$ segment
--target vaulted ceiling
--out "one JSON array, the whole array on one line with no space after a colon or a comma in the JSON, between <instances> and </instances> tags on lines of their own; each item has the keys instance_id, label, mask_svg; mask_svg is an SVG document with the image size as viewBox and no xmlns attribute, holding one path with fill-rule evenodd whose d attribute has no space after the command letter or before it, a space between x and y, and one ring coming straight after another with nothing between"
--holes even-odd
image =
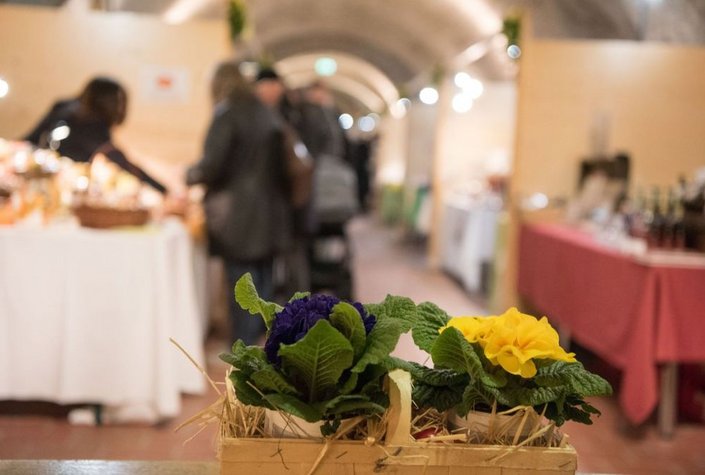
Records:
<instances>
[{"instance_id":1,"label":"vaulted ceiling","mask_svg":"<svg viewBox=\"0 0 705 475\"><path fill-rule=\"evenodd\" d=\"M278 59L319 50L337 51L364 59L383 71L393 82L401 84L412 79L418 74L450 60L475 42L483 40L501 31L502 24L501 17L483 0L325 0L248 0L258 45Z\"/></svg>"},{"instance_id":2,"label":"vaulted ceiling","mask_svg":"<svg viewBox=\"0 0 705 475\"><path fill-rule=\"evenodd\" d=\"M340 65L336 87L341 94L354 97L366 107L376 109L370 104L389 104L395 97L389 92L390 84L412 93L431 79L431 72L439 66L452 69L464 67L471 60L473 73L486 79L509 79L517 69L508 58L501 41L497 41L504 15L516 9L531 10L535 37L652 40L705 44L705 0L244 0L246 7L250 35L244 52L252 56L265 55L274 60L298 81L312 77L314 58L322 54L335 58ZM180 9L179 22L195 17L226 19L227 0L89 0L93 8L109 11L128 11L161 15L167 19L170 10ZM59 5L67 2L60 0L0 0L1 2Z\"/></svg>"}]
</instances>

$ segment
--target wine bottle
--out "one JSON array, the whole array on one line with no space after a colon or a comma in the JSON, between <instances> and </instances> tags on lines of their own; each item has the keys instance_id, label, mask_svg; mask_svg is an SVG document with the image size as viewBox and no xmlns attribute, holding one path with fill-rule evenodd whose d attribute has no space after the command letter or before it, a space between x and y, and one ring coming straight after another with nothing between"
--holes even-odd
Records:
<instances>
[{"instance_id":1,"label":"wine bottle","mask_svg":"<svg viewBox=\"0 0 705 475\"><path fill-rule=\"evenodd\" d=\"M681 200L678 200L676 204L675 220L673 230L673 248L677 250L684 250L686 247L686 228L684 218L685 220L685 213L683 204Z\"/></svg>"},{"instance_id":2,"label":"wine bottle","mask_svg":"<svg viewBox=\"0 0 705 475\"><path fill-rule=\"evenodd\" d=\"M665 249L670 249L674 248L677 199L675 191L672 187L668 189L666 215L663 217L661 239L661 247Z\"/></svg>"},{"instance_id":3,"label":"wine bottle","mask_svg":"<svg viewBox=\"0 0 705 475\"><path fill-rule=\"evenodd\" d=\"M642 188L640 186L637 190L631 217L628 228L630 236L637 238L647 238L648 230L648 217L646 212L647 206L647 201Z\"/></svg>"},{"instance_id":4,"label":"wine bottle","mask_svg":"<svg viewBox=\"0 0 705 475\"><path fill-rule=\"evenodd\" d=\"M664 218L661 211L660 194L660 189L655 185L652 192L652 207L650 215L648 238L648 244L650 248L660 248L662 245Z\"/></svg>"}]
</instances>

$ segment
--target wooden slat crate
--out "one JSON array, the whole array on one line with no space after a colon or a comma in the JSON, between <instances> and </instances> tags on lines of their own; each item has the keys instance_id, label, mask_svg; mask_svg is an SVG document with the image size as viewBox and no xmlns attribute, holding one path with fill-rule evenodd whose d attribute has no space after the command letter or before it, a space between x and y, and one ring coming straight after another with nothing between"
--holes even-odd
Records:
<instances>
[{"instance_id":1,"label":"wooden slat crate","mask_svg":"<svg viewBox=\"0 0 705 475\"><path fill-rule=\"evenodd\" d=\"M469 445L417 444L402 446L365 446L362 442L340 441L330 442L326 450L324 443L311 440L295 439L247 439L225 438L220 442L219 453L222 475L308 475L318 459L322 459L315 469L314 475L364 475L387 474L420 475L547 475L574 474L577 466L577 454L571 446L560 448L514 448L501 446Z\"/></svg>"}]
</instances>

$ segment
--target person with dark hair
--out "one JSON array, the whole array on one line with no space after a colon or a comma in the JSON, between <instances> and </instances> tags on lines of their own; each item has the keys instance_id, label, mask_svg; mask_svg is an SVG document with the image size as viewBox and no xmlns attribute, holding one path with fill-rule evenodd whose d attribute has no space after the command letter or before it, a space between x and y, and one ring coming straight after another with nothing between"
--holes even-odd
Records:
<instances>
[{"instance_id":1,"label":"person with dark hair","mask_svg":"<svg viewBox=\"0 0 705 475\"><path fill-rule=\"evenodd\" d=\"M321 155L340 157L345 157L346 139L344 133L338 122L339 112L335 106L333 95L325 83L318 81L306 88L301 108L300 120L297 126L300 136L314 158L318 160Z\"/></svg>"},{"instance_id":2,"label":"person with dark hair","mask_svg":"<svg viewBox=\"0 0 705 475\"><path fill-rule=\"evenodd\" d=\"M162 193L166 193L166 188L136 165L130 162L122 151L115 147L112 141L111 131L114 127L123 123L127 112L127 93L119 83L109 78L98 77L89 81L81 93L77 98L58 101L24 139L39 147L50 148L77 162L88 162L97 154L102 154L121 168Z\"/></svg>"},{"instance_id":3,"label":"person with dark hair","mask_svg":"<svg viewBox=\"0 0 705 475\"><path fill-rule=\"evenodd\" d=\"M270 301L273 296L273 262L275 257L289 248L291 240L291 213L288 196L289 184L284 154L284 133L282 119L256 97L234 63L222 63L216 71L211 88L215 109L205 141L201 160L188 170L186 180L188 185L203 184L207 189L204 201L210 252L223 258L231 290L241 276L250 272L262 298ZM230 317L233 341L239 337L247 344L255 344L264 331L261 319L253 318L230 298Z\"/></svg>"},{"instance_id":4,"label":"person with dark hair","mask_svg":"<svg viewBox=\"0 0 705 475\"><path fill-rule=\"evenodd\" d=\"M280 116L283 126L285 155L290 184L290 201L292 213L293 233L293 241L291 247L282 257L280 292L285 295L289 295L298 290L310 288L310 272L307 255L310 234L313 228L312 223L311 195L312 195L314 165L313 160L294 127L296 110L287 100L286 86L275 70L270 68L262 68L255 78L254 91L259 100Z\"/></svg>"}]
</instances>

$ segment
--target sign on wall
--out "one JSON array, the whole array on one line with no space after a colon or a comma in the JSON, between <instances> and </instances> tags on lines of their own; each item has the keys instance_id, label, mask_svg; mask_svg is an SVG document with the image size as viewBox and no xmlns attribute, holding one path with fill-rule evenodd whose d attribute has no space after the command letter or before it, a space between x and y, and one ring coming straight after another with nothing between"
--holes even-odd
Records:
<instances>
[{"instance_id":1,"label":"sign on wall","mask_svg":"<svg viewBox=\"0 0 705 475\"><path fill-rule=\"evenodd\" d=\"M187 69L178 67L165 67L153 65L143 66L140 72L140 91L141 95L146 101L168 103L184 103L189 101L190 91L191 86L190 81L190 74Z\"/></svg>"}]
</instances>

